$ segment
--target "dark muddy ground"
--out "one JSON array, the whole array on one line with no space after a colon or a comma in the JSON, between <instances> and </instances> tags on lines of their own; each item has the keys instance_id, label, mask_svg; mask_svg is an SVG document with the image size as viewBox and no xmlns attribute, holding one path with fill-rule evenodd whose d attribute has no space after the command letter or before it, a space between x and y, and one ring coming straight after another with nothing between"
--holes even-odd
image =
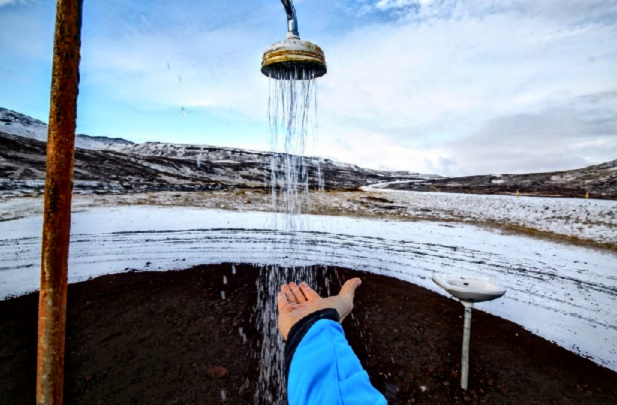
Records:
<instances>
[{"instance_id":1,"label":"dark muddy ground","mask_svg":"<svg viewBox=\"0 0 617 405\"><path fill-rule=\"evenodd\" d=\"M258 364L255 349L260 343L250 319L256 303L256 281L258 269L238 264L236 275L232 274L231 265L202 266L179 272L145 272L111 275L71 285L69 289L65 404L216 404L224 402L239 404L252 403ZM458 386L463 307L455 301L400 280L342 269L330 269L324 274L334 283L358 275L365 281L357 293L353 319L348 316L344 325L349 341L368 371L375 386L385 394L391 404L426 403L454 404L458 403L617 404L617 373L596 365L528 332L512 323L477 310L473 314L469 390L465 392ZM0 404L34 404L36 344L37 293L0 302ZM221 299L221 291L226 291L226 300Z\"/></svg>"}]
</instances>

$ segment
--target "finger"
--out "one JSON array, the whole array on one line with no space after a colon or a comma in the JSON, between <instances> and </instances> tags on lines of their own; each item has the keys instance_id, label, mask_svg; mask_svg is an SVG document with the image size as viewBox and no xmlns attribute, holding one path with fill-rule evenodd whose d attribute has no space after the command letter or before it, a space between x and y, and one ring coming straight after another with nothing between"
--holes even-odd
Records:
<instances>
[{"instance_id":1,"label":"finger","mask_svg":"<svg viewBox=\"0 0 617 405\"><path fill-rule=\"evenodd\" d=\"M340 291L339 295L350 296L353 301L354 295L356 290L361 284L362 283L360 278L354 278L345 282Z\"/></svg>"},{"instance_id":2,"label":"finger","mask_svg":"<svg viewBox=\"0 0 617 405\"><path fill-rule=\"evenodd\" d=\"M277 297L277 301L279 313L284 311L289 305L289 302L286 295L282 292L279 292Z\"/></svg>"},{"instance_id":3,"label":"finger","mask_svg":"<svg viewBox=\"0 0 617 405\"><path fill-rule=\"evenodd\" d=\"M285 284L281 286L281 292L283 292L285 294L289 304L295 304L298 302L297 301L294 295L291 291L289 285Z\"/></svg>"},{"instance_id":4,"label":"finger","mask_svg":"<svg viewBox=\"0 0 617 405\"><path fill-rule=\"evenodd\" d=\"M304 302L307 300L300 288L296 283L293 282L289 283L289 284L291 291L295 297L297 302L299 303Z\"/></svg>"},{"instance_id":5,"label":"finger","mask_svg":"<svg viewBox=\"0 0 617 405\"><path fill-rule=\"evenodd\" d=\"M305 283L304 282L300 284L300 289L309 302L320 298L319 294L315 292L312 288Z\"/></svg>"}]
</instances>

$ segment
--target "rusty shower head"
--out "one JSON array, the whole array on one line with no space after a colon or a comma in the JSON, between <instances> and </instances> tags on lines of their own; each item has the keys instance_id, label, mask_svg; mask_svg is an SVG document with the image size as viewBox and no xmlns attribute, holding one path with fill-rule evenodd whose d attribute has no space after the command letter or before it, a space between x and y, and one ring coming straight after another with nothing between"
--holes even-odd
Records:
<instances>
[{"instance_id":1,"label":"rusty shower head","mask_svg":"<svg viewBox=\"0 0 617 405\"><path fill-rule=\"evenodd\" d=\"M286 40L278 42L267 48L263 55L261 71L266 76L276 79L285 79L289 78L304 79L311 79L320 77L326 74L327 70L324 53L320 47L310 42L301 40L296 37L291 37Z\"/></svg>"},{"instance_id":2,"label":"rusty shower head","mask_svg":"<svg viewBox=\"0 0 617 405\"><path fill-rule=\"evenodd\" d=\"M286 11L288 23L288 28L287 39L283 41L277 42L267 48L263 55L261 68L261 72L268 77L276 79L311 79L320 77L328 73L323 50L318 45L299 39L298 24L295 9L292 0L281 0Z\"/></svg>"}]
</instances>

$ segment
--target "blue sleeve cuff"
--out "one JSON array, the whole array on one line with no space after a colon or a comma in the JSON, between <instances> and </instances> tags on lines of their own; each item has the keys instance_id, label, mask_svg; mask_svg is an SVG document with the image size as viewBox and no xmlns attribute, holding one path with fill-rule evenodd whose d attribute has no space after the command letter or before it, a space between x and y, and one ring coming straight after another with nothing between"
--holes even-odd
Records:
<instances>
[{"instance_id":1,"label":"blue sleeve cuff","mask_svg":"<svg viewBox=\"0 0 617 405\"><path fill-rule=\"evenodd\" d=\"M288 377L291 363L294 354L298 346L311 327L319 320L326 319L338 322L339 320L339 312L332 308L327 308L312 313L306 316L292 326L288 335L288 338L285 345L284 356L286 377Z\"/></svg>"}]
</instances>

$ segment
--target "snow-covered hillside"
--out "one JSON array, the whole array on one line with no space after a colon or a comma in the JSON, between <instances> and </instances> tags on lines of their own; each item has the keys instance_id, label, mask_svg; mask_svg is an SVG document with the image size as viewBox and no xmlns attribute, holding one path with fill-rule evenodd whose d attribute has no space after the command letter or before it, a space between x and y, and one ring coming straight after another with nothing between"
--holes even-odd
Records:
<instances>
[{"instance_id":1,"label":"snow-covered hillside","mask_svg":"<svg viewBox=\"0 0 617 405\"><path fill-rule=\"evenodd\" d=\"M217 147L205 145L178 144L154 142L149 142L138 144L119 138L98 137L85 135L76 135L76 148L95 150L109 150L121 153L146 157L158 157L189 160L193 163L198 164L208 161L223 163L255 163L268 165L273 155L271 152L247 150L224 147ZM0 107L0 132L46 142L48 127L45 123L20 113ZM405 172L387 172L360 168L358 166L318 157L305 157L305 161L312 166L327 166L344 171L357 171L377 177L407 178L411 177L424 178L422 175ZM427 176L431 178L436 176Z\"/></svg>"},{"instance_id":2,"label":"snow-covered hillside","mask_svg":"<svg viewBox=\"0 0 617 405\"><path fill-rule=\"evenodd\" d=\"M21 136L28 138L46 142L47 138L48 126L43 122L11 110L0 107L0 132L4 132L9 134Z\"/></svg>"},{"instance_id":3,"label":"snow-covered hillside","mask_svg":"<svg viewBox=\"0 0 617 405\"><path fill-rule=\"evenodd\" d=\"M195 161L200 160L205 161L246 163L259 163L268 164L275 153L261 151L224 147L217 147L205 145L177 144L154 142L145 142L147 143L126 145L113 149L119 152L144 156L153 156L185 159ZM392 172L368 169L351 164L320 157L308 156L303 158L306 164L313 166L329 167L343 171L355 171L371 175L376 178L398 178L394 181L404 181L408 179L423 180L441 178L441 176L398 171Z\"/></svg>"},{"instance_id":4,"label":"snow-covered hillside","mask_svg":"<svg viewBox=\"0 0 617 405\"><path fill-rule=\"evenodd\" d=\"M581 198L588 195L594 198L617 199L617 159L609 162L578 169L565 171L540 173L488 175L448 178L430 179L424 182L406 181L398 181L381 185L382 188L417 191L435 191L480 194L519 194L532 196L565 197Z\"/></svg>"},{"instance_id":5,"label":"snow-covered hillside","mask_svg":"<svg viewBox=\"0 0 617 405\"><path fill-rule=\"evenodd\" d=\"M94 191L122 192L179 190L184 192L230 186L238 187L263 185L270 176L271 162L278 162L281 167L285 155L267 152L215 146L150 142L135 144L125 140L78 135L75 142L78 149L94 151L88 154L77 154L75 178L78 182L88 181L100 184L109 183L108 187L96 187ZM592 198L617 199L617 160L581 169L560 172L513 175L473 176L459 178L445 178L436 175L374 170L319 157L304 157L303 161L312 186L324 185L327 189L347 189L370 185L381 188L429 192L438 191L478 194L519 194L548 197L583 197L589 194ZM5 150L0 157L0 171L4 180L11 182L6 188L17 190L20 185L12 180L42 180L40 167L29 162L39 162L45 151L38 146L14 139L0 140ZM47 136L47 126L42 122L11 110L0 108L0 139L9 134L44 143ZM35 151L34 155L22 153L24 148ZM27 194L32 188L19 191ZM80 161L82 156L87 157L87 162Z\"/></svg>"},{"instance_id":6,"label":"snow-covered hillside","mask_svg":"<svg viewBox=\"0 0 617 405\"><path fill-rule=\"evenodd\" d=\"M44 142L47 142L48 132L48 126L44 122L5 108L0 107L0 131L8 134L20 136ZM77 134L75 141L75 146L79 148L88 149L108 149L120 146L133 144L132 142L119 138L111 138L99 136L92 136Z\"/></svg>"},{"instance_id":7,"label":"snow-covered hillside","mask_svg":"<svg viewBox=\"0 0 617 405\"><path fill-rule=\"evenodd\" d=\"M283 155L264 152L199 145L166 144L149 142L141 144L109 145L99 148L77 148L75 155L75 191L79 193L127 193L161 191L200 191L233 187L256 188L265 188L271 173L273 159L277 172L282 171ZM16 135L0 133L0 198L4 189L13 196L36 195L42 191L41 182L45 177L46 144L41 141ZM379 171L366 169L317 157L303 159L311 188L342 189L352 189L369 184L400 179L407 179L416 175L401 176Z\"/></svg>"}]
</instances>

